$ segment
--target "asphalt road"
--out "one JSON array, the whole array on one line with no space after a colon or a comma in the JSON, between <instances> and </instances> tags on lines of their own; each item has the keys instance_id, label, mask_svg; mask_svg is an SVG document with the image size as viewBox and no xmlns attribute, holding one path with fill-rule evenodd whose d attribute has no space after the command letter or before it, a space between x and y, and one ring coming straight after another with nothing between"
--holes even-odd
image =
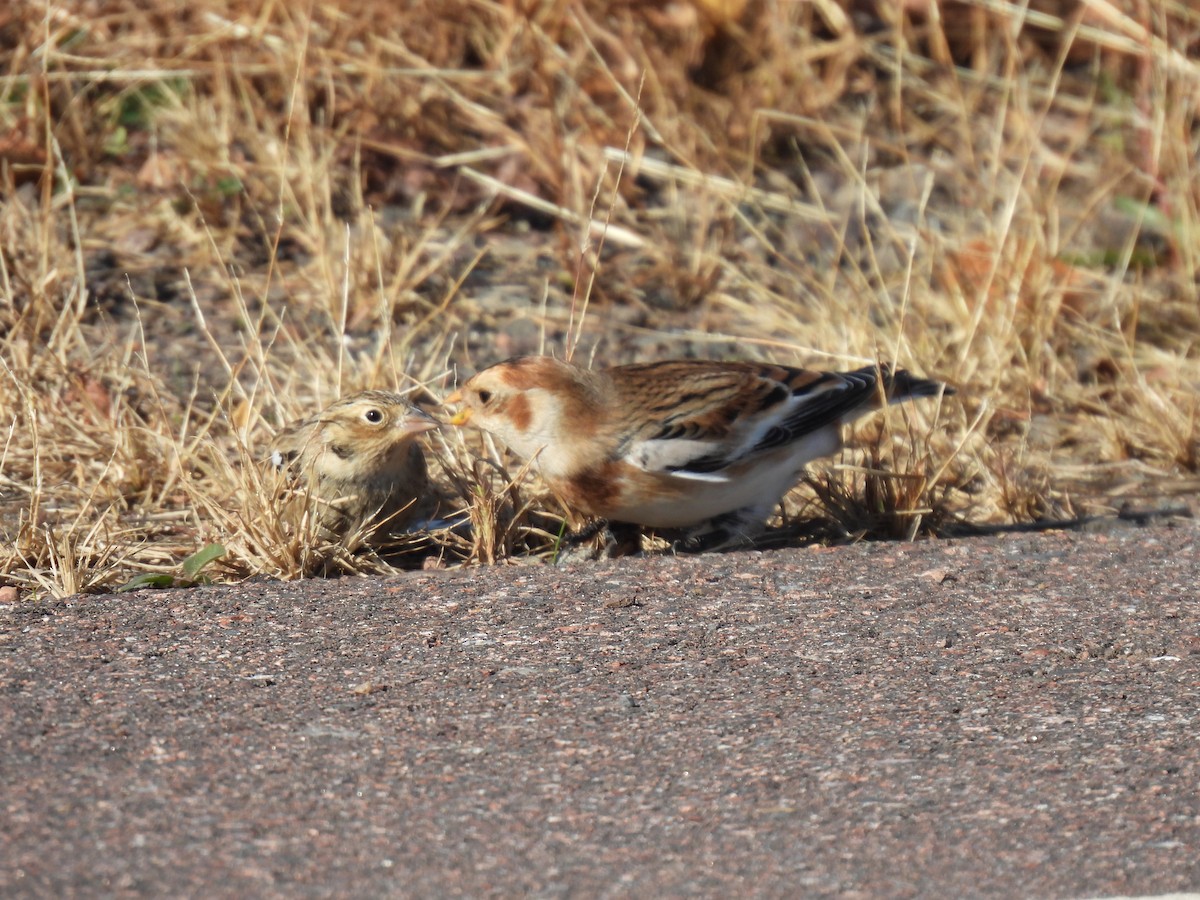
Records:
<instances>
[{"instance_id":1,"label":"asphalt road","mask_svg":"<svg viewBox=\"0 0 1200 900\"><path fill-rule=\"evenodd\" d=\"M562 568L514 567L419 573L393 579L248 585L11 604L0 609L0 891L2 896L605 896L1086 897L1200 888L1200 527L1188 521L1172 527L637 560Z\"/></svg>"}]
</instances>

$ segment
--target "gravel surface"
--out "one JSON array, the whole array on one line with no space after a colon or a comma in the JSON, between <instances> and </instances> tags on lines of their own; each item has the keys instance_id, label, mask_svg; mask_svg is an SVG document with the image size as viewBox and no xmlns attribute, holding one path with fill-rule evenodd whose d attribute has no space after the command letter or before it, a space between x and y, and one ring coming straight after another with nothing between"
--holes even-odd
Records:
<instances>
[{"instance_id":1,"label":"gravel surface","mask_svg":"<svg viewBox=\"0 0 1200 900\"><path fill-rule=\"evenodd\" d=\"M533 895L546 896L760 895L1082 897L1200 888L1200 526L1186 521L1171 527L629 560L563 568L501 567L367 579L163 591L0 606L0 895L13 896Z\"/></svg>"}]
</instances>

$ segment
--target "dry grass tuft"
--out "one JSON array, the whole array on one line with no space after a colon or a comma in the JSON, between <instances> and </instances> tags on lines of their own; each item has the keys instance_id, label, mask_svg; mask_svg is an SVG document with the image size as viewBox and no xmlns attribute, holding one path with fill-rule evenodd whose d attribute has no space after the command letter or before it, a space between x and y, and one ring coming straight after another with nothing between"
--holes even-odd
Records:
<instances>
[{"instance_id":1,"label":"dry grass tuft","mask_svg":"<svg viewBox=\"0 0 1200 900\"><path fill-rule=\"evenodd\" d=\"M883 358L951 382L960 392L936 409L915 407L864 421L852 449L788 498L785 520L825 517L842 533L908 538L962 525L1051 520L1194 493L1200 479L1199 240L1200 16L1185 3L1068 3L701 0L674 4L435 2L259 6L234 0L130 4L96 0L80 5L18 4L0 13L0 428L0 581L41 596L112 589L143 573L178 576L184 561L215 544L226 549L203 573L225 579L367 572L553 555L564 511L502 452L467 435L447 435L434 454L434 478L468 520L373 551L359 534L325 541L261 462L272 431L350 391L375 386L440 399L459 375L512 354L543 351L612 363L668 356L753 357L842 369Z\"/></svg>"}]
</instances>

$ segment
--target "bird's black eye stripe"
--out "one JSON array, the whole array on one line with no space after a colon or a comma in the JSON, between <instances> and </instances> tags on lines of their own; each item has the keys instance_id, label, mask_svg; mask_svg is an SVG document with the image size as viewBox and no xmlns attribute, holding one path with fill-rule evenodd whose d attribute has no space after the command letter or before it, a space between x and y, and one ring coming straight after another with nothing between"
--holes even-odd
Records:
<instances>
[{"instance_id":1,"label":"bird's black eye stripe","mask_svg":"<svg viewBox=\"0 0 1200 900\"><path fill-rule=\"evenodd\" d=\"M383 419L383 414L378 408L370 408L363 414L366 421L373 424L379 424Z\"/></svg>"},{"instance_id":2,"label":"bird's black eye stripe","mask_svg":"<svg viewBox=\"0 0 1200 900\"><path fill-rule=\"evenodd\" d=\"M481 404L485 404L489 403L492 398L492 392L485 390L480 390L478 393L478 399Z\"/></svg>"}]
</instances>

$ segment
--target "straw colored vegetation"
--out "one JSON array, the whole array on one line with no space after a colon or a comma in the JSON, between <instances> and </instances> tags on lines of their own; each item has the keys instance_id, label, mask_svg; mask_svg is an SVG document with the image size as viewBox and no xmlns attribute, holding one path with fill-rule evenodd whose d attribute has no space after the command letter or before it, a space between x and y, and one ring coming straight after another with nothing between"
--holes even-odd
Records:
<instances>
[{"instance_id":1,"label":"straw colored vegetation","mask_svg":"<svg viewBox=\"0 0 1200 900\"><path fill-rule=\"evenodd\" d=\"M956 386L958 395L864 418L846 448L788 496L778 532L904 537L1185 502L1199 476L1200 14L1185 0L660 0L434 0L294 3L27 1L0 8L0 583L27 597L112 589L140 576L154 583L386 571L395 566L549 557L568 514L528 471L476 432L448 429L429 440L431 473L473 527L413 537L389 555L354 535L331 542L307 521L281 516L282 491L262 458L278 427L363 387L405 391L430 407L475 369L518 353L545 352L605 364L670 357L755 358L838 369L886 359Z\"/></svg>"}]
</instances>

